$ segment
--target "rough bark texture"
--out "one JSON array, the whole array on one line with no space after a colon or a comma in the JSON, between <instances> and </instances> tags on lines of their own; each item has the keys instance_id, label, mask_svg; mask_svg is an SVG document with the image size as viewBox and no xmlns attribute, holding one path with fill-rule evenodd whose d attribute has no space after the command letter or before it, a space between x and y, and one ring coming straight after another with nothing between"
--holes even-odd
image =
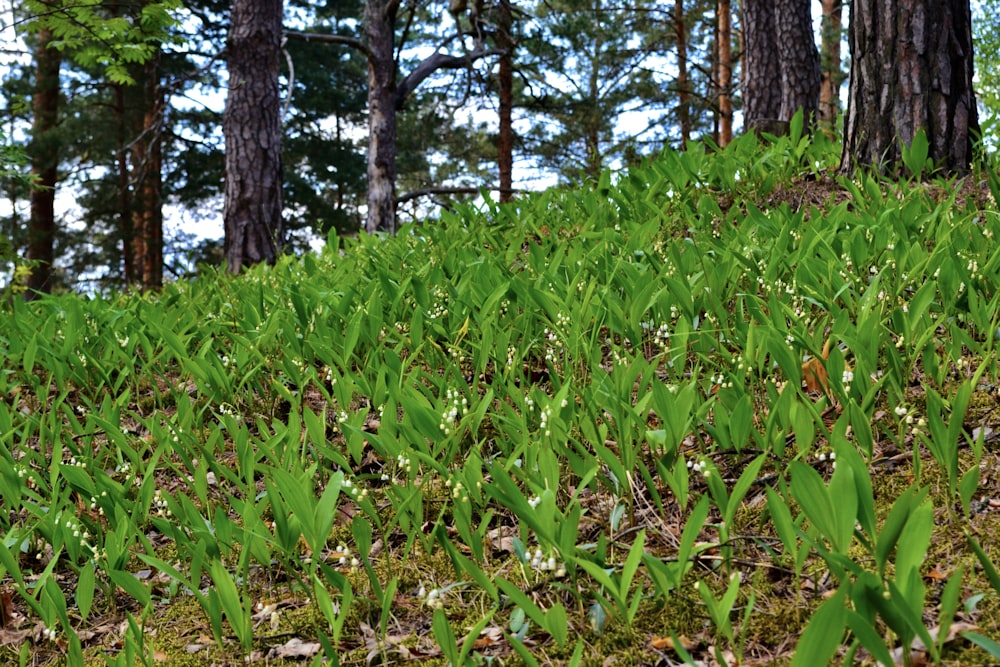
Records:
<instances>
[{"instance_id":1,"label":"rough bark texture","mask_svg":"<svg viewBox=\"0 0 1000 667\"><path fill-rule=\"evenodd\" d=\"M743 80L744 121L747 127L753 127L757 120L778 119L781 113L781 72L775 30L774 0L743 0L743 26L745 50Z\"/></svg>"},{"instance_id":2,"label":"rough bark texture","mask_svg":"<svg viewBox=\"0 0 1000 667\"><path fill-rule=\"evenodd\" d=\"M58 120L60 52L48 47L53 38L51 31L44 29L38 34L38 42L35 52L35 86L32 101L33 116L31 153L31 170L39 186L30 192L30 215L28 235L27 259L37 262L27 280L25 298L30 299L40 292L50 292L52 285L52 266L54 258L55 213L54 204L58 162L58 143L53 133Z\"/></svg>"},{"instance_id":3,"label":"rough bark texture","mask_svg":"<svg viewBox=\"0 0 1000 667\"><path fill-rule=\"evenodd\" d=\"M498 75L499 119L498 156L499 180L499 199L501 203L510 202L513 196L513 156L514 132L512 120L513 100L513 53L514 43L512 38L513 18L510 0L499 0L498 15L497 46L501 52Z\"/></svg>"},{"instance_id":4,"label":"rough bark texture","mask_svg":"<svg viewBox=\"0 0 1000 667\"><path fill-rule=\"evenodd\" d=\"M720 0L717 5L718 35L719 89L719 110L720 122L719 145L724 146L731 142L732 137L733 104L732 99L732 41L731 18L731 0Z\"/></svg>"},{"instance_id":5,"label":"rough bark texture","mask_svg":"<svg viewBox=\"0 0 1000 667\"><path fill-rule=\"evenodd\" d=\"M690 102L690 85L687 68L688 64L686 15L683 0L675 0L674 17L675 38L677 51L677 75L676 82L678 93L678 107L677 114L681 137L682 146L686 146L691 137Z\"/></svg>"},{"instance_id":6,"label":"rough bark texture","mask_svg":"<svg viewBox=\"0 0 1000 667\"><path fill-rule=\"evenodd\" d=\"M818 120L827 131L832 131L840 110L840 87L844 77L842 70L841 43L843 20L843 0L822 0L822 25L820 59L821 77Z\"/></svg>"},{"instance_id":7,"label":"rough bark texture","mask_svg":"<svg viewBox=\"0 0 1000 667\"><path fill-rule=\"evenodd\" d=\"M367 179L368 183L366 229L369 233L382 232L395 233L396 127L396 64L394 58L395 20L400 0L368 0L365 5L364 17L368 55L368 105L369 139L367 162Z\"/></svg>"},{"instance_id":8,"label":"rough bark texture","mask_svg":"<svg viewBox=\"0 0 1000 667\"><path fill-rule=\"evenodd\" d=\"M820 78L820 60L812 27L811 0L775 0L775 13L778 48L781 65L781 110L778 119L789 120L799 109L803 110L806 121L817 116L818 110Z\"/></svg>"},{"instance_id":9,"label":"rough bark texture","mask_svg":"<svg viewBox=\"0 0 1000 667\"><path fill-rule=\"evenodd\" d=\"M128 217L127 234L123 239L127 284L143 291L157 289L162 286L163 273L162 158L162 128L163 96L160 84L159 55L158 51L148 62L134 68L133 75L137 85L127 87L125 98L128 103L125 111L130 129L129 161L131 166L128 177L132 190L128 211L124 214Z\"/></svg>"},{"instance_id":10,"label":"rough bark texture","mask_svg":"<svg viewBox=\"0 0 1000 667\"><path fill-rule=\"evenodd\" d=\"M849 95L841 170L849 175L856 166L871 167L881 171L895 171L902 160L901 146L910 144L919 129L923 129L929 141L929 156L939 168L951 173L967 171L972 159L973 135L979 131L973 88L973 60L970 0L852 0L849 40L852 57Z\"/></svg>"},{"instance_id":11,"label":"rough bark texture","mask_svg":"<svg viewBox=\"0 0 1000 667\"><path fill-rule=\"evenodd\" d=\"M282 206L280 102L278 82L283 6L282 0L232 0L230 35L227 40L229 79L228 97L223 122L226 147L226 173L224 210L225 252L229 271L236 274L244 267L264 261L273 262L276 258L282 235L281 216Z\"/></svg>"}]
</instances>

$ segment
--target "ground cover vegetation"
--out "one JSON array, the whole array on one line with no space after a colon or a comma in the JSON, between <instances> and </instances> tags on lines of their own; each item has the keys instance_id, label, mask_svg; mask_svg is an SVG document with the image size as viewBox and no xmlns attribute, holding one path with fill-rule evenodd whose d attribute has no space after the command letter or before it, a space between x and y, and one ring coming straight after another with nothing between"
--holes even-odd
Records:
<instances>
[{"instance_id":1,"label":"ground cover vegetation","mask_svg":"<svg viewBox=\"0 0 1000 667\"><path fill-rule=\"evenodd\" d=\"M793 122L790 135L769 143L748 134L721 150L697 142L585 187L526 196L509 205L458 208L433 225L404 227L397 237L330 238L324 250L231 276L221 273L167 285L157 294L8 298L3 302L0 422L0 660L8 664L325 664L778 664L983 664L1000 659L1000 577L995 564L1000 518L996 344L1000 330L998 176L988 168L961 180L832 178L838 151L821 133L810 141ZM919 137L903 156L911 173L925 173L927 146Z\"/></svg>"}]
</instances>

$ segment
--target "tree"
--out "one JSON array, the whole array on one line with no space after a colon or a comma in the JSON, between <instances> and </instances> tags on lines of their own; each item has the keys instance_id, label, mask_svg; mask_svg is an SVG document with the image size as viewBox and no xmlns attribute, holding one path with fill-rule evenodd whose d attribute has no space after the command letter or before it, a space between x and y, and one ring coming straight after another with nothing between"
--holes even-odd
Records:
<instances>
[{"instance_id":1,"label":"tree","mask_svg":"<svg viewBox=\"0 0 1000 667\"><path fill-rule=\"evenodd\" d=\"M840 99L839 90L844 78L841 66L841 48L843 21L843 0L822 0L822 18L820 60L821 76L818 116L820 122L828 132L832 132L840 110Z\"/></svg>"},{"instance_id":2,"label":"tree","mask_svg":"<svg viewBox=\"0 0 1000 667\"><path fill-rule=\"evenodd\" d=\"M44 27L38 32L35 50L35 87L32 103L33 116L32 137L30 148L32 173L37 181L30 195L30 216L28 237L27 258L32 264L24 298L33 298L37 293L50 291L54 261L54 242L56 227L54 206L59 158L58 140L54 136L57 123L60 91L59 78L61 54L51 46L54 39L52 31Z\"/></svg>"},{"instance_id":3,"label":"tree","mask_svg":"<svg viewBox=\"0 0 1000 667\"><path fill-rule=\"evenodd\" d=\"M746 46L746 65L743 82L746 126L751 129L769 129L789 120L800 108L807 119L814 118L818 110L820 78L819 56L812 30L810 0L744 0L744 35Z\"/></svg>"},{"instance_id":4,"label":"tree","mask_svg":"<svg viewBox=\"0 0 1000 667\"><path fill-rule=\"evenodd\" d=\"M743 0L743 14L745 61L743 73L743 82L744 122L747 127L752 128L758 123L770 119L778 120L781 115L781 70L775 30L775 8L772 0Z\"/></svg>"},{"instance_id":5,"label":"tree","mask_svg":"<svg viewBox=\"0 0 1000 667\"><path fill-rule=\"evenodd\" d=\"M498 5L497 46L500 52L497 80L498 90L498 114L499 120L498 147L499 199L501 203L509 202L513 196L513 170L514 134L513 121L514 91L513 75L514 67L513 11L510 0L499 0Z\"/></svg>"},{"instance_id":6,"label":"tree","mask_svg":"<svg viewBox=\"0 0 1000 667\"><path fill-rule=\"evenodd\" d=\"M904 147L911 145L919 130L923 130L929 143L928 156L940 168L949 173L964 172L971 165L974 137L979 130L973 86L973 50L970 0L852 0L849 31L851 62L849 93L841 171L849 175L858 166L884 171L896 170L901 162Z\"/></svg>"},{"instance_id":7,"label":"tree","mask_svg":"<svg viewBox=\"0 0 1000 667\"><path fill-rule=\"evenodd\" d=\"M233 0L229 35L227 42L229 81L223 128L226 143L224 220L226 261L230 272L238 273L243 267L262 262L274 263L281 243L282 224L281 132L279 85L283 6L282 0Z\"/></svg>"},{"instance_id":8,"label":"tree","mask_svg":"<svg viewBox=\"0 0 1000 667\"><path fill-rule=\"evenodd\" d=\"M676 83L678 104L677 109L677 116L680 133L681 147L685 146L691 140L690 99L691 95L688 75L687 20L683 0L675 0L673 22L674 20L674 33L677 56L677 72Z\"/></svg>"},{"instance_id":9,"label":"tree","mask_svg":"<svg viewBox=\"0 0 1000 667\"><path fill-rule=\"evenodd\" d=\"M733 104L731 87L732 83L732 55L731 6L730 0L719 0L717 8L717 43L719 98L719 129L718 142L720 146L726 146L732 139Z\"/></svg>"},{"instance_id":10,"label":"tree","mask_svg":"<svg viewBox=\"0 0 1000 667\"><path fill-rule=\"evenodd\" d=\"M782 103L779 119L788 120L801 109L807 121L816 117L818 110L820 75L820 61L812 27L811 0L775 0L775 12L779 55L781 62L781 81Z\"/></svg>"},{"instance_id":11,"label":"tree","mask_svg":"<svg viewBox=\"0 0 1000 667\"><path fill-rule=\"evenodd\" d=\"M531 130L523 136L539 167L551 169L567 180L597 179L608 164L627 164L642 153L660 149L669 135L670 123L666 120L675 108L670 89L678 86L677 78L658 67L673 51L675 8L651 1L638 1L626 6L613 0L548 0L537 3L533 19L522 43L520 73L525 81L519 106L534 115ZM627 135L617 130L618 121L631 113L636 125ZM715 103L717 82L709 73L704 95ZM709 36L709 52L716 42Z\"/></svg>"}]
</instances>

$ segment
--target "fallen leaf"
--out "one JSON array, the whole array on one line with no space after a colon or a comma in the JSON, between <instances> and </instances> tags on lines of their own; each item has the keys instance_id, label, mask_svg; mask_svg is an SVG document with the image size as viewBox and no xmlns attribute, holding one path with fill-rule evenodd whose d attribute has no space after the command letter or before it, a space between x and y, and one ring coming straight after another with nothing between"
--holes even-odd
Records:
<instances>
[{"instance_id":1,"label":"fallen leaf","mask_svg":"<svg viewBox=\"0 0 1000 667\"><path fill-rule=\"evenodd\" d=\"M829 388L828 375L825 366L825 361L828 359L830 351L830 339L828 339L824 345L822 350L821 357L814 357L809 359L802 364L802 378L808 392L829 394L830 390Z\"/></svg>"},{"instance_id":2,"label":"fallen leaf","mask_svg":"<svg viewBox=\"0 0 1000 667\"><path fill-rule=\"evenodd\" d=\"M650 641L651 647L657 650L675 650L675 645L674 637L662 637L654 636ZM683 635L676 635L677 639L684 650L690 651L697 647L697 643Z\"/></svg>"},{"instance_id":3,"label":"fallen leaf","mask_svg":"<svg viewBox=\"0 0 1000 667\"><path fill-rule=\"evenodd\" d=\"M903 647L898 647L892 651L892 656L896 665L908 664L914 666L926 664L926 648L922 640L917 636L910 645L910 659L908 663L904 660ZM961 633L977 630L977 625L963 622L955 622L950 625L943 643L949 643L958 638ZM937 644L941 626L936 626L927 630L933 641Z\"/></svg>"},{"instance_id":4,"label":"fallen leaf","mask_svg":"<svg viewBox=\"0 0 1000 667\"><path fill-rule=\"evenodd\" d=\"M293 638L281 646L272 648L267 655L267 659L294 658L309 658L319 653L322 648L321 644L317 642L304 642L298 638Z\"/></svg>"},{"instance_id":5,"label":"fallen leaf","mask_svg":"<svg viewBox=\"0 0 1000 667\"><path fill-rule=\"evenodd\" d=\"M492 646L500 642L503 637L503 629L496 626L491 626L482 630L479 637L474 641L473 646L475 650L481 650Z\"/></svg>"}]
</instances>

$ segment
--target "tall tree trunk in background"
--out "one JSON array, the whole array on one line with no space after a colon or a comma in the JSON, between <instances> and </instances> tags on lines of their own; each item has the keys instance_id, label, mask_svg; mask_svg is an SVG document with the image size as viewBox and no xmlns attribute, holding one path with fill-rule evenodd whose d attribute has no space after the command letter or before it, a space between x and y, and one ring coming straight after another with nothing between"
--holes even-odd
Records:
<instances>
[{"instance_id":1,"label":"tall tree trunk in background","mask_svg":"<svg viewBox=\"0 0 1000 667\"><path fill-rule=\"evenodd\" d=\"M782 98L781 91L781 73L775 27L774 5L772 0L743 0L743 40L745 49L743 83L744 122L747 128L753 129L761 123L780 119Z\"/></svg>"},{"instance_id":2,"label":"tall tree trunk in background","mask_svg":"<svg viewBox=\"0 0 1000 667\"><path fill-rule=\"evenodd\" d=\"M59 150L54 133L58 120L60 52L48 46L53 40L52 31L43 28L38 35L38 41L35 51L35 85L32 101L33 120L32 131L32 142L30 147L32 175L37 179L37 187L30 192L30 217L28 235L27 259L37 263L32 269L26 284L25 299L31 299L39 292L50 292L52 285L52 267L54 260L55 217L54 206Z\"/></svg>"},{"instance_id":3,"label":"tall tree trunk in background","mask_svg":"<svg viewBox=\"0 0 1000 667\"><path fill-rule=\"evenodd\" d=\"M162 157L162 117L164 101L160 84L160 54L158 50L149 61L132 69L137 84L126 89L126 98L131 102L126 111L131 130L129 152L131 168L128 179L132 189L129 214L128 236L125 240L125 255L130 260L126 278L128 284L143 291L157 289L162 286L163 272Z\"/></svg>"},{"instance_id":4,"label":"tall tree trunk in background","mask_svg":"<svg viewBox=\"0 0 1000 667\"><path fill-rule=\"evenodd\" d=\"M227 43L229 80L227 101L223 119L226 150L225 157L225 200L224 204L225 254L229 271L236 274L244 267L261 262L274 262L281 244L282 226L281 125L278 79L282 32L283 0L232 0L231 23Z\"/></svg>"},{"instance_id":5,"label":"tall tree trunk in background","mask_svg":"<svg viewBox=\"0 0 1000 667\"><path fill-rule=\"evenodd\" d=\"M798 110L802 108L807 126L818 114L820 76L820 61L812 26L811 9L811 0L775 0L775 5L778 48L782 66L782 101L780 119L789 120Z\"/></svg>"},{"instance_id":6,"label":"tall tree trunk in background","mask_svg":"<svg viewBox=\"0 0 1000 667\"><path fill-rule=\"evenodd\" d=\"M514 133L512 121L513 99L513 56L514 42L512 34L513 24L513 16L510 0L499 0L498 10L497 46L501 52L499 63L498 81L499 97L499 135L498 140L499 200L502 204L511 201L513 194L513 155Z\"/></svg>"},{"instance_id":7,"label":"tall tree trunk in background","mask_svg":"<svg viewBox=\"0 0 1000 667\"><path fill-rule=\"evenodd\" d=\"M822 24L820 57L821 77L818 118L821 125L828 131L833 131L840 108L840 85L844 78L841 68L841 43L843 20L843 0L822 0Z\"/></svg>"},{"instance_id":8,"label":"tall tree trunk in background","mask_svg":"<svg viewBox=\"0 0 1000 667\"><path fill-rule=\"evenodd\" d=\"M902 146L911 144L918 130L923 129L929 141L929 157L946 172L959 173L966 171L972 161L973 137L979 130L973 87L973 51L970 0L852 0L849 33L851 72L841 171L850 175L858 165L883 171L898 170L902 156Z\"/></svg>"},{"instance_id":9,"label":"tall tree trunk in background","mask_svg":"<svg viewBox=\"0 0 1000 667\"><path fill-rule=\"evenodd\" d=\"M121 244L123 271L123 282L128 285L135 284L136 271L132 255L133 249L131 240L133 236L132 196L130 182L129 155L128 147L130 134L127 112L128 102L126 98L126 85L117 82L113 87L114 95L114 111L116 119L116 141L117 151L116 164L117 170L118 202L117 218L119 239Z\"/></svg>"},{"instance_id":10,"label":"tall tree trunk in background","mask_svg":"<svg viewBox=\"0 0 1000 667\"><path fill-rule=\"evenodd\" d=\"M370 234L381 231L395 233L396 127L396 63L394 58L395 20L400 0L366 0L364 16L368 54L368 106L369 140L367 163L367 212L366 229Z\"/></svg>"},{"instance_id":11,"label":"tall tree trunk in background","mask_svg":"<svg viewBox=\"0 0 1000 667\"><path fill-rule=\"evenodd\" d=\"M731 19L731 0L719 0L717 7L718 37L717 43L719 68L719 107L720 123L719 146L726 146L732 139L733 104L732 99L732 42Z\"/></svg>"},{"instance_id":12,"label":"tall tree trunk in background","mask_svg":"<svg viewBox=\"0 0 1000 667\"><path fill-rule=\"evenodd\" d=\"M674 17L675 38L677 51L677 74L678 104L677 118L680 129L682 148L689 143L691 136L690 103L690 85L687 68L688 64L686 16L684 8L683 0L675 0Z\"/></svg>"}]
</instances>

